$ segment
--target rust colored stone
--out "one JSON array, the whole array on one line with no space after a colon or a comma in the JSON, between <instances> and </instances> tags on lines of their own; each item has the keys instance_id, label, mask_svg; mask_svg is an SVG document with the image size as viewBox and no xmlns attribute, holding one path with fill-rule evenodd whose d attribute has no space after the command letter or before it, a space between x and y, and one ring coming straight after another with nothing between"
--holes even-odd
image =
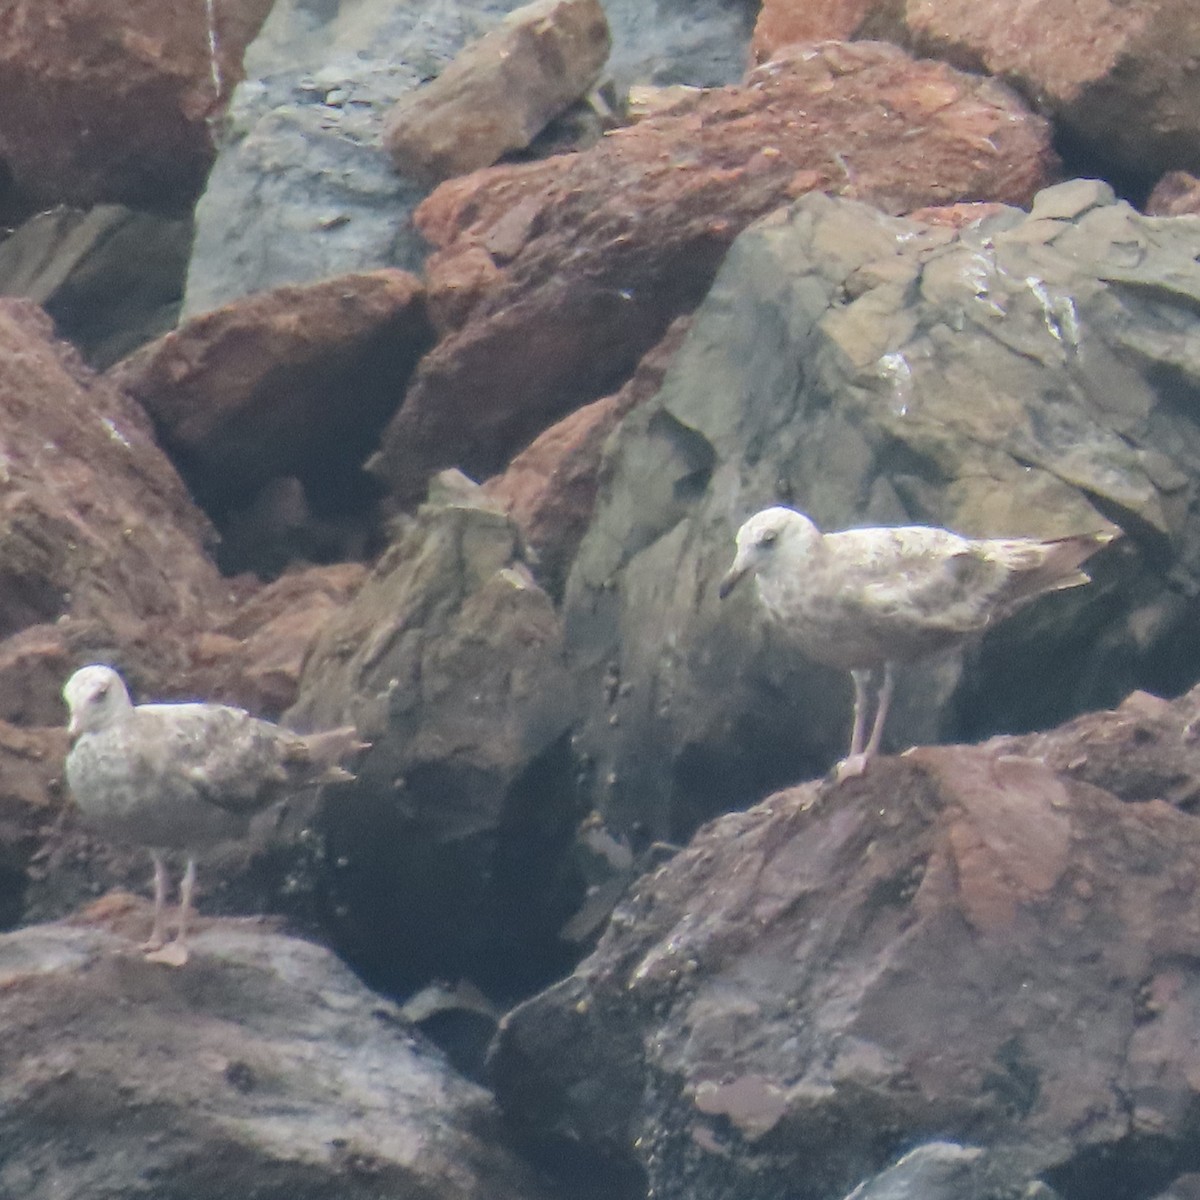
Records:
<instances>
[{"instance_id":1,"label":"rust colored stone","mask_svg":"<svg viewBox=\"0 0 1200 1200\"><path fill-rule=\"evenodd\" d=\"M775 56L783 48L792 44L830 40L849 40L857 34L872 6L872 0L765 0L759 14L752 37L751 52L754 62L763 63Z\"/></svg>"},{"instance_id":2,"label":"rust colored stone","mask_svg":"<svg viewBox=\"0 0 1200 1200\"><path fill-rule=\"evenodd\" d=\"M211 120L221 109L241 76L241 55L269 12L271 0L215 0L215 26L209 30L206 4L195 0L13 0L0 7L0 90L6 98L0 117L0 158L11 177L16 206L29 211L63 202L85 206L101 201L118 201L136 207L186 206L196 198L214 154Z\"/></svg>"},{"instance_id":3,"label":"rust colored stone","mask_svg":"<svg viewBox=\"0 0 1200 1200\"><path fill-rule=\"evenodd\" d=\"M867 43L827 43L753 72L744 86L699 91L667 112L614 132L589 151L541 162L489 169L442 185L417 209L417 225L438 249L428 263L429 287L441 316L459 323L424 360L370 467L406 504L419 498L432 471L453 464L478 477L493 473L555 418L619 386L673 318L703 297L730 243L746 224L813 188L865 198L892 212L974 198L1026 204L1047 178L1054 161L1045 123L1025 111L1007 90L941 64L916 61L892 46Z\"/></svg>"}]
</instances>

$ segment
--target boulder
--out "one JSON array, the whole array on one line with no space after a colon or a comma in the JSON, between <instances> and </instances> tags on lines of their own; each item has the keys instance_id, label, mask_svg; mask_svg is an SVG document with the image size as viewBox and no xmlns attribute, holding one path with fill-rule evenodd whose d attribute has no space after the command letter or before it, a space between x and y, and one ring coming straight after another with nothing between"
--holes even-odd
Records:
<instances>
[{"instance_id":1,"label":"boulder","mask_svg":"<svg viewBox=\"0 0 1200 1200\"><path fill-rule=\"evenodd\" d=\"M431 311L444 337L425 359L369 466L403 504L418 500L432 471L449 465L486 478L559 416L617 388L672 320L702 299L731 241L752 220L812 189L855 195L896 212L940 201L988 197L1022 204L1045 182L1053 160L1046 126L999 86L879 44L831 44L754 72L743 86L692 93L666 113L614 132L589 151L542 163L496 167L444 184L417 209L417 226L438 249L427 266ZM908 147L904 158L894 153L898 139Z\"/></svg>"},{"instance_id":2,"label":"boulder","mask_svg":"<svg viewBox=\"0 0 1200 1200\"><path fill-rule=\"evenodd\" d=\"M1200 179L1185 171L1167 171L1155 185L1146 201L1145 210L1148 216L1176 216L1190 214L1200 214Z\"/></svg>"},{"instance_id":3,"label":"boulder","mask_svg":"<svg viewBox=\"0 0 1200 1200\"><path fill-rule=\"evenodd\" d=\"M486 1091L456 1075L391 1003L371 993L325 949L251 925L228 922L198 932L188 967L175 972L145 961L130 938L84 923L36 926L0 937L5 1043L0 1191L39 1200L67 1194L85 1200L144 1192L206 1200L239 1195L361 1199L417 1195L442 1200L544 1200L547 1194L534 1175L503 1147L498 1115Z\"/></svg>"},{"instance_id":4,"label":"boulder","mask_svg":"<svg viewBox=\"0 0 1200 1200\"><path fill-rule=\"evenodd\" d=\"M29 213L61 203L86 207L99 202L115 202L137 207L184 210L195 200L213 156L212 123L240 77L242 52L265 18L272 0L215 0L211 5L185 0L11 0L0 15L0 92L7 98L0 119L0 160L9 189L4 199L7 215Z\"/></svg>"},{"instance_id":5,"label":"boulder","mask_svg":"<svg viewBox=\"0 0 1200 1200\"><path fill-rule=\"evenodd\" d=\"M661 341L643 357L632 377L617 393L588 404L553 425L513 459L504 473L485 482L484 492L503 506L521 528L536 578L551 595L560 599L569 567L591 517L599 484L602 451L606 440L627 413L657 392L669 363L682 342L689 319L680 317L671 325Z\"/></svg>"},{"instance_id":6,"label":"boulder","mask_svg":"<svg viewBox=\"0 0 1200 1200\"><path fill-rule=\"evenodd\" d=\"M213 530L154 441L148 419L138 406L86 369L70 349L54 341L51 320L29 301L0 301L0 430L3 436L0 481L0 663L13 691L0 700L0 717L54 725L65 718L58 695L71 655L106 656L132 672L137 682L157 689L185 668L190 637L228 614L233 596L203 548L213 540ZM3 641L17 635L20 645Z\"/></svg>"},{"instance_id":7,"label":"boulder","mask_svg":"<svg viewBox=\"0 0 1200 1200\"><path fill-rule=\"evenodd\" d=\"M120 205L99 205L89 210L59 206L30 218L0 244L0 295L26 297L40 304L54 319L57 333L76 347L86 362L101 371L142 345L173 327L180 303L192 235L191 221L130 209Z\"/></svg>"},{"instance_id":8,"label":"boulder","mask_svg":"<svg viewBox=\"0 0 1200 1200\"><path fill-rule=\"evenodd\" d=\"M1170 168L1200 170L1200 89L1191 48L1200 34L1200 15L1189 0L1056 0L1033 11L1017 0L982 6L950 0L894 5L886 2L877 9L876 31L894 21L892 34L923 54L936 56L1004 78L1053 120L1063 143L1076 154L1086 154L1109 170L1149 183Z\"/></svg>"},{"instance_id":9,"label":"boulder","mask_svg":"<svg viewBox=\"0 0 1200 1200\"><path fill-rule=\"evenodd\" d=\"M830 40L850 40L859 34L865 19L875 7L874 0L763 0L754 28L750 50L755 63L764 63L775 57L788 46Z\"/></svg>"},{"instance_id":10,"label":"boulder","mask_svg":"<svg viewBox=\"0 0 1200 1200\"><path fill-rule=\"evenodd\" d=\"M1122 526L1127 536L1091 566L1096 583L1048 598L988 634L978 646L902 672L889 730L895 746L1041 728L1081 711L1113 704L1135 686L1175 694L1195 679L1193 588L1200 538L1189 500L1196 471L1190 420L1164 379L1190 379L1197 370L1195 317L1200 233L1193 221L1144 218L1100 184L1079 181L1040 193L1030 214L1011 209L959 229L892 218L850 201L813 195L749 229L735 244L656 397L628 414L609 444L604 486L569 576L564 609L569 650L586 705L577 747L592 771L589 800L622 831L641 825L654 837L685 839L702 820L780 785L817 774L845 752L849 728L849 681L804 661L765 619L751 588L721 604L715 583L731 562L734 531L750 513L774 503L794 503L828 531L855 525L927 523L975 535L1054 535Z\"/></svg>"},{"instance_id":11,"label":"boulder","mask_svg":"<svg viewBox=\"0 0 1200 1200\"><path fill-rule=\"evenodd\" d=\"M774 55L785 42L816 37L868 37L892 40L920 54L1004 79L1053 122L1063 151L1109 174L1117 174L1139 187L1150 185L1166 169L1200 170L1200 89L1192 50L1200 33L1200 15L1191 0L1051 0L1032 6L1021 0L999 0L985 4L954 0L765 0L754 39L758 58Z\"/></svg>"},{"instance_id":12,"label":"boulder","mask_svg":"<svg viewBox=\"0 0 1200 1200\"><path fill-rule=\"evenodd\" d=\"M220 150L196 210L196 239L186 287L184 313L189 318L255 292L386 267L418 270L428 250L405 217L428 190L420 182L397 175L380 149L384 117L394 103L445 68L466 43L490 31L517 0L466 0L429 7L372 0L315 7L306 0L278 0L245 57L247 80L231 99Z\"/></svg>"},{"instance_id":13,"label":"boulder","mask_svg":"<svg viewBox=\"0 0 1200 1200\"><path fill-rule=\"evenodd\" d=\"M1097 787L1065 778L1039 761L984 748L924 748L874 765L863 779L795 788L710 823L671 862L636 883L595 952L573 975L507 1014L492 1052L492 1078L510 1119L545 1141L562 1140L601 1163L640 1169L648 1192L665 1200L832 1200L882 1170L853 1197L941 1196L936 1187L910 1189L914 1176L931 1185L951 1170L969 1197L1152 1195L1193 1159L1200 1066L1190 1029L1200 978L1192 948L1200 934L1200 822L1163 801L1126 802ZM913 1151L932 1138L966 1145Z\"/></svg>"},{"instance_id":14,"label":"boulder","mask_svg":"<svg viewBox=\"0 0 1200 1200\"><path fill-rule=\"evenodd\" d=\"M231 101L226 135L198 209L196 244L188 278L184 312L192 316L258 290L388 266L418 270L429 251L407 218L428 189L413 178L397 176L380 150L384 118L392 105L442 72L465 45L491 32L520 0L449 0L433 5L394 4L391 0L359 0L354 4L313 5L309 0L278 0L246 57L247 82ZM622 91L629 82L677 82L718 85L734 81L742 73L752 17L744 0L697 0L681 10L674 0L605 0L613 41L612 69Z\"/></svg>"},{"instance_id":15,"label":"boulder","mask_svg":"<svg viewBox=\"0 0 1200 1200\"><path fill-rule=\"evenodd\" d=\"M463 976L508 996L561 970L569 956L557 933L579 899L568 857L577 820L569 739L575 711L574 687L564 665L559 616L524 564L517 527L463 478L440 480L426 507L399 526L393 541L351 603L332 616L307 659L297 701L285 719L298 728L334 727L350 722L371 745L356 765L357 781L331 796L316 821L329 869L334 934L342 951L367 977L392 988Z\"/></svg>"},{"instance_id":16,"label":"boulder","mask_svg":"<svg viewBox=\"0 0 1200 1200\"><path fill-rule=\"evenodd\" d=\"M359 504L370 492L359 465L398 403L417 360L432 339L419 280L403 271L383 270L262 292L191 320L117 364L107 376L149 412L163 445L174 457L198 498L218 520L251 500L266 484L282 476L298 480L308 503L321 515Z\"/></svg>"},{"instance_id":17,"label":"boulder","mask_svg":"<svg viewBox=\"0 0 1200 1200\"><path fill-rule=\"evenodd\" d=\"M432 183L490 165L506 153L526 149L550 121L587 93L597 80L611 45L609 31L601 0L538 0L512 11L494 31L464 49L435 81L403 97L387 115L384 128L384 144L400 173Z\"/></svg>"}]
</instances>

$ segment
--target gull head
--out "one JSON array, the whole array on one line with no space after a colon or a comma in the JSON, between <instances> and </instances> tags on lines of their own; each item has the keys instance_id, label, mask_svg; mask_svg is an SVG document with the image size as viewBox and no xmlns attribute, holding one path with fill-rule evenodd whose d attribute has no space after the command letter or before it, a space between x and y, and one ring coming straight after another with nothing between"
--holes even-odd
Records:
<instances>
[{"instance_id":1,"label":"gull head","mask_svg":"<svg viewBox=\"0 0 1200 1200\"><path fill-rule=\"evenodd\" d=\"M100 665L89 665L75 672L66 683L62 693L70 714L68 732L73 737L107 728L133 707L121 677L111 667Z\"/></svg>"},{"instance_id":2,"label":"gull head","mask_svg":"<svg viewBox=\"0 0 1200 1200\"><path fill-rule=\"evenodd\" d=\"M736 536L737 551L733 564L720 582L718 593L721 599L727 597L742 579L750 575L769 578L774 571L795 566L822 536L810 519L798 511L781 505L762 510L748 519L740 528Z\"/></svg>"}]
</instances>

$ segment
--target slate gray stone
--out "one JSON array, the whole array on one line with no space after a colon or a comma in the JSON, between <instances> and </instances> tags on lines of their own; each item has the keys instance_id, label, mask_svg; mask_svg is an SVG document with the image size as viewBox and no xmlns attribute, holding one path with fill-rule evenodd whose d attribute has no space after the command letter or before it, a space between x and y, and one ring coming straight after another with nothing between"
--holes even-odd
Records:
<instances>
[{"instance_id":1,"label":"slate gray stone","mask_svg":"<svg viewBox=\"0 0 1200 1200\"><path fill-rule=\"evenodd\" d=\"M1192 415L1200 374L1196 302L1200 292L1200 229L1186 219L1147 219L1097 188L1041 196L1039 208L1079 214L1045 219L1007 208L961 230L890 218L853 202L813 195L758 223L737 240L656 398L629 414L610 444L604 487L566 588L567 642L585 690L586 717L578 745L592 771L590 801L622 831L640 826L653 836L683 839L706 817L828 767L839 751L849 707L849 688L772 637L752 596L718 605L715 583L731 559L734 532L747 515L777 501L801 507L824 529L925 522L972 535L1056 535L1121 525L1127 536L1094 565L1097 585L1045 600L987 637L965 660L955 654L902 676L890 725L892 747L1048 726L1075 712L1112 705L1134 686L1181 691L1200 671L1190 631L1200 579L1200 524L1193 511L1200 445Z\"/></svg>"},{"instance_id":2,"label":"slate gray stone","mask_svg":"<svg viewBox=\"0 0 1200 1200\"><path fill-rule=\"evenodd\" d=\"M257 290L386 265L419 270L428 249L409 222L409 213L429 190L413 179L396 174L381 145L384 115L398 100L438 74L466 44L490 31L520 0L437 0L420 4L396 4L386 0L279 0L244 58L245 79L231 100L221 147L196 211L196 236L182 311L189 317ZM660 0L650 7L627 0L610 0L606 7L615 45L610 70L622 82L724 84L742 76L752 20L751 7L735 0L707 0L703 6Z\"/></svg>"},{"instance_id":3,"label":"slate gray stone","mask_svg":"<svg viewBox=\"0 0 1200 1200\"><path fill-rule=\"evenodd\" d=\"M134 210L110 203L83 210L60 206L33 216L0 243L0 296L24 296L40 304L54 318L57 334L73 343L91 367L101 370L173 327L180 307L192 236L191 220Z\"/></svg>"},{"instance_id":4,"label":"slate gray stone","mask_svg":"<svg viewBox=\"0 0 1200 1200\"><path fill-rule=\"evenodd\" d=\"M328 848L335 933L342 951L370 977L400 988L464 976L501 990L543 982L565 966L572 953L557 935L581 899L569 857L579 813L568 741L576 710L574 686L564 663L560 617L524 563L517 526L464 477L447 471L415 518L400 522L391 544L353 600L332 618L308 655L297 702L284 719L295 728L316 728L332 717L355 726L371 747L354 766L357 778L326 806L317 823Z\"/></svg>"}]
</instances>

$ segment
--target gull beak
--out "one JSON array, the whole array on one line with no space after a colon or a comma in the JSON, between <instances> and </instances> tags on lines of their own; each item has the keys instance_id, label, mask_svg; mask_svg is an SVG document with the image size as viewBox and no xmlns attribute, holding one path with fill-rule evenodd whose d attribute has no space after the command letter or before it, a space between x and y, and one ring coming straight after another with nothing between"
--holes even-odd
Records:
<instances>
[{"instance_id":1,"label":"gull beak","mask_svg":"<svg viewBox=\"0 0 1200 1200\"><path fill-rule=\"evenodd\" d=\"M73 738L78 734L79 730L77 717L72 713L68 722L67 731L70 737Z\"/></svg>"},{"instance_id":2,"label":"gull beak","mask_svg":"<svg viewBox=\"0 0 1200 1200\"><path fill-rule=\"evenodd\" d=\"M718 595L720 599L724 600L744 577L748 574L750 569L748 565L740 564L736 561L720 582L718 589Z\"/></svg>"}]
</instances>

